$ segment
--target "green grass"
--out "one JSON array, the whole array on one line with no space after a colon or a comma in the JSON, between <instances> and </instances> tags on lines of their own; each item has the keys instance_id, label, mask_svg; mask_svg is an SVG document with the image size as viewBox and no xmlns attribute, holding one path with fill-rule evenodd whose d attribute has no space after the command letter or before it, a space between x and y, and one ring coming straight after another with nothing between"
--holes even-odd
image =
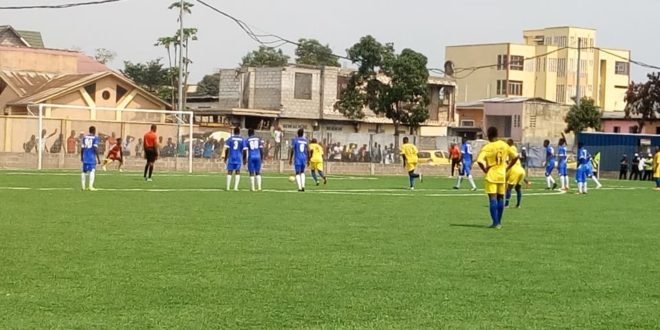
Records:
<instances>
[{"instance_id":1,"label":"green grass","mask_svg":"<svg viewBox=\"0 0 660 330\"><path fill-rule=\"evenodd\" d=\"M542 195L540 180L527 192L522 209L505 211L503 230L491 230L486 199L482 194L450 190L453 181L430 177L413 192L405 191L406 177L360 178L331 178L328 187L310 187L305 194L290 192L296 188L283 177L268 176L264 181L266 192L222 192L225 175L156 176L153 183L144 183L137 174L99 174L96 187L110 189L93 193L79 191L79 174L70 172L32 173L0 172L0 328L131 328L303 328L307 329L364 328L378 329L397 328L595 328L603 329L658 328L660 323L660 221L657 192L651 190L652 183L605 181L606 188L581 197L571 194ZM24 187L30 190L13 190L6 187ZM247 189L248 180L244 175L242 186Z\"/></svg>"}]
</instances>

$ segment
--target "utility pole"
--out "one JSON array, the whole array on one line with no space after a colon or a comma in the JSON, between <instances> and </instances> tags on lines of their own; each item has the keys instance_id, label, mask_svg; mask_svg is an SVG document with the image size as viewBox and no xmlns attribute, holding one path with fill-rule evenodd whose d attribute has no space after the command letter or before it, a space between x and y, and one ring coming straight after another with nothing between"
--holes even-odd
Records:
<instances>
[{"instance_id":1,"label":"utility pole","mask_svg":"<svg viewBox=\"0 0 660 330\"><path fill-rule=\"evenodd\" d=\"M175 169L178 169L179 146L182 142L180 128L181 130L182 113L184 105L184 88L183 84L184 78L183 66L184 68L183 50L184 44L183 40L184 36L184 25L183 21L184 15L184 0L180 0L179 27L179 35L178 39L179 45L178 77L178 91L176 120L177 122L177 147L175 153ZM192 135L188 138L192 139ZM192 153L192 150L188 151Z\"/></svg>"},{"instance_id":2,"label":"utility pole","mask_svg":"<svg viewBox=\"0 0 660 330\"><path fill-rule=\"evenodd\" d=\"M576 82L577 80L576 87L576 104L578 108L580 105L581 98L580 91L580 86L581 64L581 52L582 38L578 38L578 43L577 52L578 50L577 59L577 77Z\"/></svg>"}]
</instances>

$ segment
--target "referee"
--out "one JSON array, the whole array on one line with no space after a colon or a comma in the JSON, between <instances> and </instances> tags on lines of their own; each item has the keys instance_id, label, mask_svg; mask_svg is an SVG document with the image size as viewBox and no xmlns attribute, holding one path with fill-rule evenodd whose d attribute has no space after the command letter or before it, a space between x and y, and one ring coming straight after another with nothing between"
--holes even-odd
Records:
<instances>
[{"instance_id":1,"label":"referee","mask_svg":"<svg viewBox=\"0 0 660 330\"><path fill-rule=\"evenodd\" d=\"M145 181L152 182L152 175L154 167L154 164L157 159L159 154L158 137L156 133L158 127L154 124L152 124L150 130L144 136L143 140L143 144L145 156L147 162L144 171L144 175Z\"/></svg>"}]
</instances>

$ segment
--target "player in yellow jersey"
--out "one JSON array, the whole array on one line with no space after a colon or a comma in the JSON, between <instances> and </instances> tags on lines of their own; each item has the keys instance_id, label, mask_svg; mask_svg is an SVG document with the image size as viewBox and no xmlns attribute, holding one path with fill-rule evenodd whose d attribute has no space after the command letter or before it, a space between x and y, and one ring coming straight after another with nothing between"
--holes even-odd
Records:
<instances>
[{"instance_id":1,"label":"player in yellow jersey","mask_svg":"<svg viewBox=\"0 0 660 330\"><path fill-rule=\"evenodd\" d=\"M485 174L485 191L489 197L490 209L490 213L492 220L491 228L495 228L500 229L505 204L504 197L506 190L506 171L510 168L518 161L518 155L513 153L508 144L498 139L498 132L496 127L490 127L487 131L487 136L490 142L483 147L480 152L478 157L477 162Z\"/></svg>"},{"instance_id":2,"label":"player in yellow jersey","mask_svg":"<svg viewBox=\"0 0 660 330\"><path fill-rule=\"evenodd\" d=\"M418 151L416 147L411 143L409 143L408 137L403 137L403 144L401 147L401 153L403 160L403 165L409 176L410 190L414 190L415 179L418 178L422 181L422 175L414 173L418 163Z\"/></svg>"},{"instance_id":3,"label":"player in yellow jersey","mask_svg":"<svg viewBox=\"0 0 660 330\"><path fill-rule=\"evenodd\" d=\"M517 199L516 208L520 208L522 199L522 188L521 184L525 179L525 171L521 163L519 158L513 165L507 172L506 176L507 180L507 189L506 194L505 207L509 207L510 200L512 196L512 190L515 189L517 195ZM507 143L510 147L511 153L516 155L519 157L518 151L512 139L508 139Z\"/></svg>"},{"instance_id":4,"label":"player in yellow jersey","mask_svg":"<svg viewBox=\"0 0 660 330\"><path fill-rule=\"evenodd\" d=\"M656 152L653 158L653 169L656 186L655 190L660 190L660 146L656 148Z\"/></svg>"},{"instance_id":5,"label":"player in yellow jersey","mask_svg":"<svg viewBox=\"0 0 660 330\"><path fill-rule=\"evenodd\" d=\"M318 172L319 175L323 181L324 185L327 184L327 179L323 171L323 161L324 151L322 146L318 143L317 139L312 139L309 146L310 168L312 177L318 187L319 181L316 173Z\"/></svg>"}]
</instances>

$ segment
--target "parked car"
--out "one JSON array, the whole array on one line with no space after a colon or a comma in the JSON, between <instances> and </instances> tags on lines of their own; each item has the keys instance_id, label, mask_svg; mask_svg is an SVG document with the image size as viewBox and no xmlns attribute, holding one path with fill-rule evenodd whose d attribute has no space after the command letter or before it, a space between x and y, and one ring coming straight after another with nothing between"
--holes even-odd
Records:
<instances>
[{"instance_id":1,"label":"parked car","mask_svg":"<svg viewBox=\"0 0 660 330\"><path fill-rule=\"evenodd\" d=\"M447 165L451 164L451 162L448 154L446 151L438 150L423 150L418 152L418 164L441 165Z\"/></svg>"}]
</instances>

